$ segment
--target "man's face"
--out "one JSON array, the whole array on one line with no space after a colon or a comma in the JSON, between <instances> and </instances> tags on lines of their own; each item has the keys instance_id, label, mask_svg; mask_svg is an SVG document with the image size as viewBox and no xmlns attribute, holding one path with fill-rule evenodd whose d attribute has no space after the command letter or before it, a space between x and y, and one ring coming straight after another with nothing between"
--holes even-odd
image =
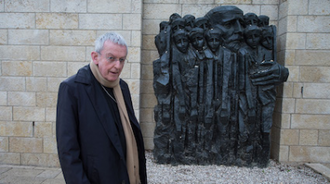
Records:
<instances>
[{"instance_id":1,"label":"man's face","mask_svg":"<svg viewBox=\"0 0 330 184\"><path fill-rule=\"evenodd\" d=\"M189 46L189 41L187 37L188 36L186 36L182 34L178 35L177 34L174 38L175 43L179 51L183 52L181 53L185 53L187 52L188 44Z\"/></svg>"},{"instance_id":2,"label":"man's face","mask_svg":"<svg viewBox=\"0 0 330 184\"><path fill-rule=\"evenodd\" d=\"M243 26L243 15L240 11L236 10L230 10L229 12L223 13L214 26L220 29L223 33L224 44L229 48L233 48L237 49L240 47L240 43L243 38L242 32Z\"/></svg>"},{"instance_id":3,"label":"man's face","mask_svg":"<svg viewBox=\"0 0 330 184\"><path fill-rule=\"evenodd\" d=\"M211 34L208 38L207 36L207 40L206 40L210 49L214 52L216 52L216 51L220 45L221 44L220 37L219 35L215 34Z\"/></svg>"},{"instance_id":4,"label":"man's face","mask_svg":"<svg viewBox=\"0 0 330 184\"><path fill-rule=\"evenodd\" d=\"M95 52L95 51L91 53L92 58L94 63L97 65L102 77L109 81L116 81L119 76L121 73L125 63L127 52L127 50L125 46L116 44L111 42L112 41L106 41L104 44L102 51L99 53Z\"/></svg>"},{"instance_id":5,"label":"man's face","mask_svg":"<svg viewBox=\"0 0 330 184\"><path fill-rule=\"evenodd\" d=\"M251 48L256 49L259 44L261 37L261 32L256 30L252 30L248 31L245 35L245 40L246 42Z\"/></svg>"},{"instance_id":6,"label":"man's face","mask_svg":"<svg viewBox=\"0 0 330 184\"><path fill-rule=\"evenodd\" d=\"M204 45L204 38L203 34L198 33L196 34L192 37L192 42L191 42L193 46L196 50L202 50Z\"/></svg>"}]
</instances>

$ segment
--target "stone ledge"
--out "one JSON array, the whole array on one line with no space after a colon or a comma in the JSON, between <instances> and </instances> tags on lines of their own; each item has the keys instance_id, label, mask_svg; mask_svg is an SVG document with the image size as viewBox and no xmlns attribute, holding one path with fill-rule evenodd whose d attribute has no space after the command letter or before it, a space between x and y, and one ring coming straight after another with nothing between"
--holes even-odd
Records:
<instances>
[{"instance_id":1,"label":"stone ledge","mask_svg":"<svg viewBox=\"0 0 330 184\"><path fill-rule=\"evenodd\" d=\"M330 165L327 166L319 163L306 163L305 165L309 167L319 173L326 177L330 182L330 167L329 167Z\"/></svg>"}]
</instances>

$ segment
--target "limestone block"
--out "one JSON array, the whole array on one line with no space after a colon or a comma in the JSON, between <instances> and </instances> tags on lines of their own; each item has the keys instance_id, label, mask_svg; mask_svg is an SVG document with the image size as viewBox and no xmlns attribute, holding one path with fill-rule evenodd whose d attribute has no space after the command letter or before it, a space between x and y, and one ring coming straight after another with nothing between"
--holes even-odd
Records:
<instances>
[{"instance_id":1,"label":"limestone block","mask_svg":"<svg viewBox=\"0 0 330 184\"><path fill-rule=\"evenodd\" d=\"M317 98L321 99L322 98L329 99L330 97L330 84L328 83L305 83L304 86L303 97L306 98Z\"/></svg>"},{"instance_id":2,"label":"limestone block","mask_svg":"<svg viewBox=\"0 0 330 184\"><path fill-rule=\"evenodd\" d=\"M4 135L8 136L23 137L32 137L33 135L33 131L32 122L18 122L12 121L10 122L6 122L5 133Z\"/></svg>"},{"instance_id":3,"label":"limestone block","mask_svg":"<svg viewBox=\"0 0 330 184\"><path fill-rule=\"evenodd\" d=\"M130 79L125 81L127 82L127 83L129 87L130 91L131 94L135 95L139 95L140 93L140 81L135 79Z\"/></svg>"},{"instance_id":4,"label":"limestone block","mask_svg":"<svg viewBox=\"0 0 330 184\"><path fill-rule=\"evenodd\" d=\"M0 152L8 152L8 137L0 137ZM1 159L1 155L0 157ZM0 162L1 164L1 160Z\"/></svg>"},{"instance_id":5,"label":"limestone block","mask_svg":"<svg viewBox=\"0 0 330 184\"><path fill-rule=\"evenodd\" d=\"M158 57L159 59L159 55L157 51L155 50L143 50L142 53L142 64L151 65L153 64L153 61L157 59Z\"/></svg>"},{"instance_id":6,"label":"limestone block","mask_svg":"<svg viewBox=\"0 0 330 184\"><path fill-rule=\"evenodd\" d=\"M80 14L79 17L79 29L106 29L111 30L122 29L123 25L122 19L122 15L120 14ZM97 7L101 7L103 6L99 6Z\"/></svg>"},{"instance_id":7,"label":"limestone block","mask_svg":"<svg viewBox=\"0 0 330 184\"><path fill-rule=\"evenodd\" d=\"M314 146L318 144L318 132L319 134L318 130L300 130L299 143L299 145L314 145Z\"/></svg>"},{"instance_id":8,"label":"limestone block","mask_svg":"<svg viewBox=\"0 0 330 184\"><path fill-rule=\"evenodd\" d=\"M153 108L144 108L140 110L141 114L140 122L143 123L149 123L154 122L153 112Z\"/></svg>"},{"instance_id":9,"label":"limestone block","mask_svg":"<svg viewBox=\"0 0 330 184\"><path fill-rule=\"evenodd\" d=\"M279 20L287 16L288 16L288 2L286 1L284 2L279 4Z\"/></svg>"},{"instance_id":10,"label":"limestone block","mask_svg":"<svg viewBox=\"0 0 330 184\"><path fill-rule=\"evenodd\" d=\"M6 134L6 123L8 122L4 121L1 121L0 119L0 135L3 136Z\"/></svg>"},{"instance_id":11,"label":"limestone block","mask_svg":"<svg viewBox=\"0 0 330 184\"><path fill-rule=\"evenodd\" d=\"M236 4L234 5L239 4L252 4L252 0L215 0L215 3L226 4Z\"/></svg>"},{"instance_id":12,"label":"limestone block","mask_svg":"<svg viewBox=\"0 0 330 184\"><path fill-rule=\"evenodd\" d=\"M291 128L300 129L330 129L330 116L328 115L322 115L298 114L294 114L293 113L292 118Z\"/></svg>"},{"instance_id":13,"label":"limestone block","mask_svg":"<svg viewBox=\"0 0 330 184\"><path fill-rule=\"evenodd\" d=\"M62 81L66 79L67 78L48 78L47 83L47 90L49 91L58 92L59 86Z\"/></svg>"},{"instance_id":14,"label":"limestone block","mask_svg":"<svg viewBox=\"0 0 330 184\"><path fill-rule=\"evenodd\" d=\"M0 90L3 91L22 91L26 88L24 88L25 84L24 77L1 77L0 80Z\"/></svg>"},{"instance_id":15,"label":"limestone block","mask_svg":"<svg viewBox=\"0 0 330 184\"><path fill-rule=\"evenodd\" d=\"M279 161L281 162L285 162L289 161L289 146L280 146L279 155Z\"/></svg>"},{"instance_id":16,"label":"limestone block","mask_svg":"<svg viewBox=\"0 0 330 184\"><path fill-rule=\"evenodd\" d=\"M303 82L313 82L317 83L330 82L330 67L324 66L319 66L321 67L315 66L301 66L300 69L300 81Z\"/></svg>"},{"instance_id":17,"label":"limestone block","mask_svg":"<svg viewBox=\"0 0 330 184\"><path fill-rule=\"evenodd\" d=\"M291 115L289 114L274 113L273 118L273 126L275 126L281 128L286 129L290 128L291 119Z\"/></svg>"},{"instance_id":18,"label":"limestone block","mask_svg":"<svg viewBox=\"0 0 330 184\"><path fill-rule=\"evenodd\" d=\"M140 110L139 109L135 109L134 112L136 117L138 121L139 123L140 121Z\"/></svg>"},{"instance_id":19,"label":"limestone block","mask_svg":"<svg viewBox=\"0 0 330 184\"><path fill-rule=\"evenodd\" d=\"M67 30L50 30L50 44L53 45L72 45L76 46L83 45L94 45L94 41L96 36L96 31L87 31Z\"/></svg>"},{"instance_id":20,"label":"limestone block","mask_svg":"<svg viewBox=\"0 0 330 184\"><path fill-rule=\"evenodd\" d=\"M146 151L147 150L153 150L154 149L154 145L153 138L143 138Z\"/></svg>"},{"instance_id":21,"label":"limestone block","mask_svg":"<svg viewBox=\"0 0 330 184\"><path fill-rule=\"evenodd\" d=\"M35 14L33 13L1 13L0 16L0 28L10 29L10 28L14 29L21 28L29 28L27 29L35 28Z\"/></svg>"},{"instance_id":22,"label":"limestone block","mask_svg":"<svg viewBox=\"0 0 330 184\"><path fill-rule=\"evenodd\" d=\"M142 28L142 17L141 19L142 15L140 14L124 14L123 17L123 29L126 30L141 30Z\"/></svg>"},{"instance_id":23,"label":"limestone block","mask_svg":"<svg viewBox=\"0 0 330 184\"><path fill-rule=\"evenodd\" d=\"M298 28L299 32L310 32L314 33L321 32L326 32L324 33L330 32L330 25L328 24L326 24L326 22L330 22L330 17L328 16L299 16L298 19Z\"/></svg>"},{"instance_id":24,"label":"limestone block","mask_svg":"<svg viewBox=\"0 0 330 184\"><path fill-rule=\"evenodd\" d=\"M29 91L34 91L32 92L40 91L38 92L42 91L46 91L47 89L47 78L45 77L26 77L26 90Z\"/></svg>"},{"instance_id":25,"label":"limestone block","mask_svg":"<svg viewBox=\"0 0 330 184\"><path fill-rule=\"evenodd\" d=\"M330 147L318 147L298 146L292 146L290 147L289 156L289 161L294 162L318 162L325 163L330 162L330 156L329 151L330 153Z\"/></svg>"},{"instance_id":26,"label":"limestone block","mask_svg":"<svg viewBox=\"0 0 330 184\"><path fill-rule=\"evenodd\" d=\"M45 45L49 44L49 37L48 30L9 30L8 33L8 43L11 44L19 44L38 45Z\"/></svg>"},{"instance_id":27,"label":"limestone block","mask_svg":"<svg viewBox=\"0 0 330 184\"><path fill-rule=\"evenodd\" d=\"M148 20L143 20L142 25L143 34L148 35L150 34L155 35L159 33L159 25L162 20L150 20L146 19Z\"/></svg>"},{"instance_id":28,"label":"limestone block","mask_svg":"<svg viewBox=\"0 0 330 184\"><path fill-rule=\"evenodd\" d=\"M7 92L3 91L0 91L0 106L8 105L6 104L8 103L7 96Z\"/></svg>"},{"instance_id":29,"label":"limestone block","mask_svg":"<svg viewBox=\"0 0 330 184\"><path fill-rule=\"evenodd\" d=\"M143 84L140 86L144 86L141 88L141 94L154 94L153 84L153 80L143 80L141 83Z\"/></svg>"},{"instance_id":30,"label":"limestone block","mask_svg":"<svg viewBox=\"0 0 330 184\"><path fill-rule=\"evenodd\" d=\"M77 73L79 69L83 67L88 64L90 63L88 62L68 62L67 67L68 65L68 75L66 76L71 76Z\"/></svg>"},{"instance_id":31,"label":"limestone block","mask_svg":"<svg viewBox=\"0 0 330 184\"><path fill-rule=\"evenodd\" d=\"M180 3L183 4L211 4L215 1L213 0L181 0ZM252 0L248 0L250 1Z\"/></svg>"},{"instance_id":32,"label":"limestone block","mask_svg":"<svg viewBox=\"0 0 330 184\"><path fill-rule=\"evenodd\" d=\"M3 60L39 60L40 58L40 47L38 46L20 46L4 45L0 45L0 59ZM1 21L1 17L0 19ZM1 22L0 24L1 26Z\"/></svg>"},{"instance_id":33,"label":"limestone block","mask_svg":"<svg viewBox=\"0 0 330 184\"><path fill-rule=\"evenodd\" d=\"M110 13L108 12L115 13L130 13L131 9L131 0L112 1L106 0L89 0L87 5L88 7L88 12L91 13Z\"/></svg>"},{"instance_id":34,"label":"limestone block","mask_svg":"<svg viewBox=\"0 0 330 184\"><path fill-rule=\"evenodd\" d=\"M54 137L47 137L45 138L44 139L44 153L52 153L56 154L57 152L57 145L56 138Z\"/></svg>"},{"instance_id":35,"label":"limestone block","mask_svg":"<svg viewBox=\"0 0 330 184\"><path fill-rule=\"evenodd\" d=\"M281 129L278 127L272 127L270 136L272 144L280 145L280 139Z\"/></svg>"},{"instance_id":36,"label":"limestone block","mask_svg":"<svg viewBox=\"0 0 330 184\"><path fill-rule=\"evenodd\" d=\"M41 49L41 60L46 60L65 61L80 61L80 62L85 60L85 49L84 47L72 46L42 46Z\"/></svg>"},{"instance_id":37,"label":"limestone block","mask_svg":"<svg viewBox=\"0 0 330 184\"><path fill-rule=\"evenodd\" d=\"M143 49L150 50L156 50L156 45L155 47L154 41L155 35L143 35L142 40Z\"/></svg>"},{"instance_id":38,"label":"limestone block","mask_svg":"<svg viewBox=\"0 0 330 184\"><path fill-rule=\"evenodd\" d=\"M140 123L141 130L144 138L153 138L154 136L155 123Z\"/></svg>"},{"instance_id":39,"label":"limestone block","mask_svg":"<svg viewBox=\"0 0 330 184\"><path fill-rule=\"evenodd\" d=\"M131 63L128 63L126 62L122 71L120 75L121 78L125 80L128 79L132 78L131 77Z\"/></svg>"},{"instance_id":40,"label":"limestone block","mask_svg":"<svg viewBox=\"0 0 330 184\"><path fill-rule=\"evenodd\" d=\"M23 1L6 1L5 6L6 11L9 12L48 12L49 10L50 4L49 6L49 1L39 0L25 0Z\"/></svg>"},{"instance_id":41,"label":"limestone block","mask_svg":"<svg viewBox=\"0 0 330 184\"><path fill-rule=\"evenodd\" d=\"M278 98L276 101L275 107L275 111L277 112L290 113L294 113L295 111L295 100L291 98Z\"/></svg>"},{"instance_id":42,"label":"limestone block","mask_svg":"<svg viewBox=\"0 0 330 184\"><path fill-rule=\"evenodd\" d=\"M288 15L307 15L308 13L308 6L309 0L291 0L286 2L288 2Z\"/></svg>"},{"instance_id":43,"label":"limestone block","mask_svg":"<svg viewBox=\"0 0 330 184\"><path fill-rule=\"evenodd\" d=\"M142 13L143 1L139 0L132 0L131 3L131 13L140 13L140 14Z\"/></svg>"},{"instance_id":44,"label":"limestone block","mask_svg":"<svg viewBox=\"0 0 330 184\"><path fill-rule=\"evenodd\" d=\"M56 107L57 101L57 93L53 92L38 92L36 96L37 96L37 106L40 107Z\"/></svg>"},{"instance_id":45,"label":"limestone block","mask_svg":"<svg viewBox=\"0 0 330 184\"><path fill-rule=\"evenodd\" d=\"M130 46L137 47L141 47L142 39L142 35L141 31L132 31L132 38Z\"/></svg>"},{"instance_id":46,"label":"limestone block","mask_svg":"<svg viewBox=\"0 0 330 184\"><path fill-rule=\"evenodd\" d=\"M307 35L306 49L330 49L330 34L322 33L324 34L318 33L320 34L310 33Z\"/></svg>"},{"instance_id":47,"label":"limestone block","mask_svg":"<svg viewBox=\"0 0 330 184\"><path fill-rule=\"evenodd\" d=\"M153 80L154 75L153 74L153 65L147 64L149 65L142 65L142 79L147 80Z\"/></svg>"},{"instance_id":48,"label":"limestone block","mask_svg":"<svg viewBox=\"0 0 330 184\"><path fill-rule=\"evenodd\" d=\"M34 107L13 107L13 120L18 121L45 121L45 110L44 108Z\"/></svg>"},{"instance_id":49,"label":"limestone block","mask_svg":"<svg viewBox=\"0 0 330 184\"><path fill-rule=\"evenodd\" d=\"M36 28L43 29L77 29L78 27L78 16L77 14L61 13L37 13L35 23L36 21Z\"/></svg>"},{"instance_id":50,"label":"limestone block","mask_svg":"<svg viewBox=\"0 0 330 184\"><path fill-rule=\"evenodd\" d=\"M268 16L270 20L278 20L278 5L262 5L261 8L260 14L262 15L266 15ZM246 11L245 13L247 13ZM259 15L258 13L257 15Z\"/></svg>"},{"instance_id":51,"label":"limestone block","mask_svg":"<svg viewBox=\"0 0 330 184\"><path fill-rule=\"evenodd\" d=\"M8 92L8 105L17 106L35 106L36 104L36 93L34 92Z\"/></svg>"},{"instance_id":52,"label":"limestone block","mask_svg":"<svg viewBox=\"0 0 330 184\"><path fill-rule=\"evenodd\" d=\"M270 4L273 4L278 5L279 4L279 0L253 0L252 3L253 4L268 4L266 5Z\"/></svg>"},{"instance_id":53,"label":"limestone block","mask_svg":"<svg viewBox=\"0 0 330 184\"><path fill-rule=\"evenodd\" d=\"M32 61L3 61L2 64L2 70L3 68L2 75L5 76L31 76L32 74L33 69L32 68Z\"/></svg>"},{"instance_id":54,"label":"limestone block","mask_svg":"<svg viewBox=\"0 0 330 184\"><path fill-rule=\"evenodd\" d=\"M302 98L304 91L304 83L294 83L293 90L293 97L296 98Z\"/></svg>"},{"instance_id":55,"label":"limestone block","mask_svg":"<svg viewBox=\"0 0 330 184\"><path fill-rule=\"evenodd\" d=\"M310 3L309 6L309 14L312 15L323 15L328 16L330 13L330 5L329 1L325 0L314 0L309 2Z\"/></svg>"},{"instance_id":56,"label":"limestone block","mask_svg":"<svg viewBox=\"0 0 330 184\"><path fill-rule=\"evenodd\" d=\"M52 122L56 121L56 107L51 108L53 107L51 107L47 107L49 108L46 108L46 121L52 121Z\"/></svg>"},{"instance_id":57,"label":"limestone block","mask_svg":"<svg viewBox=\"0 0 330 184\"><path fill-rule=\"evenodd\" d=\"M51 0L51 12L73 12L77 13L77 12L81 13L85 13L87 10L86 1L84 0Z\"/></svg>"},{"instance_id":58,"label":"limestone block","mask_svg":"<svg viewBox=\"0 0 330 184\"><path fill-rule=\"evenodd\" d=\"M3 164L10 164L19 165L20 163L20 153L0 153L0 163Z\"/></svg>"},{"instance_id":59,"label":"limestone block","mask_svg":"<svg viewBox=\"0 0 330 184\"><path fill-rule=\"evenodd\" d=\"M10 137L9 142L10 152L31 153L40 153L43 151L42 148L43 147L42 142L43 142L41 138L26 138L14 137Z\"/></svg>"},{"instance_id":60,"label":"limestone block","mask_svg":"<svg viewBox=\"0 0 330 184\"><path fill-rule=\"evenodd\" d=\"M330 145L330 131L329 129L327 130L319 130L318 145L321 146L325 146L329 147Z\"/></svg>"},{"instance_id":61,"label":"limestone block","mask_svg":"<svg viewBox=\"0 0 330 184\"><path fill-rule=\"evenodd\" d=\"M0 30L0 45L7 44L7 30Z\"/></svg>"},{"instance_id":62,"label":"limestone block","mask_svg":"<svg viewBox=\"0 0 330 184\"><path fill-rule=\"evenodd\" d=\"M141 107L144 108L154 108L154 107L157 103L156 98L154 94L141 94Z\"/></svg>"},{"instance_id":63,"label":"limestone block","mask_svg":"<svg viewBox=\"0 0 330 184\"><path fill-rule=\"evenodd\" d=\"M287 33L286 40L286 49L305 49L306 39L306 34L304 33Z\"/></svg>"},{"instance_id":64,"label":"limestone block","mask_svg":"<svg viewBox=\"0 0 330 184\"><path fill-rule=\"evenodd\" d=\"M5 11L4 8L4 0L1 0L0 3L0 12L4 12Z\"/></svg>"},{"instance_id":65,"label":"limestone block","mask_svg":"<svg viewBox=\"0 0 330 184\"><path fill-rule=\"evenodd\" d=\"M179 3L179 0L143 0L143 3L146 4L175 4Z\"/></svg>"},{"instance_id":66,"label":"limestone block","mask_svg":"<svg viewBox=\"0 0 330 184\"><path fill-rule=\"evenodd\" d=\"M284 17L284 18L279 20L279 26L277 27L278 33L278 35L281 35L285 33L292 32L297 32L297 16L286 16L288 17Z\"/></svg>"},{"instance_id":67,"label":"limestone block","mask_svg":"<svg viewBox=\"0 0 330 184\"><path fill-rule=\"evenodd\" d=\"M141 64L137 63L132 63L131 66L131 78L136 79L140 79L141 77Z\"/></svg>"},{"instance_id":68,"label":"limestone block","mask_svg":"<svg viewBox=\"0 0 330 184\"><path fill-rule=\"evenodd\" d=\"M127 59L129 63L140 63L141 61L141 48L139 47L129 47L128 50L129 53L126 59Z\"/></svg>"},{"instance_id":69,"label":"limestone block","mask_svg":"<svg viewBox=\"0 0 330 184\"><path fill-rule=\"evenodd\" d=\"M38 138L45 137L50 137L54 136L52 134L52 130L53 126L51 122L35 122L34 129L34 137Z\"/></svg>"},{"instance_id":70,"label":"limestone block","mask_svg":"<svg viewBox=\"0 0 330 184\"><path fill-rule=\"evenodd\" d=\"M282 97L293 97L293 86L294 88L293 82L286 82L277 87L278 91L277 89L278 93L277 91L277 96Z\"/></svg>"},{"instance_id":71,"label":"limestone block","mask_svg":"<svg viewBox=\"0 0 330 184\"><path fill-rule=\"evenodd\" d=\"M295 63L298 65L302 65L321 66L329 66L330 64L329 60L328 60L330 57L330 51L328 50L296 50L296 59Z\"/></svg>"},{"instance_id":72,"label":"limestone block","mask_svg":"<svg viewBox=\"0 0 330 184\"><path fill-rule=\"evenodd\" d=\"M244 4L240 5L234 5L236 6L242 10L244 12L242 13L247 13L249 12L254 13L258 15L262 14L261 13L260 10L260 6L258 5L247 5Z\"/></svg>"},{"instance_id":73,"label":"limestone block","mask_svg":"<svg viewBox=\"0 0 330 184\"><path fill-rule=\"evenodd\" d=\"M195 18L201 17L203 16L209 11L216 6L212 5L213 4L184 4L183 6L182 4L182 13L180 13L181 11L177 11L176 13L180 14L182 17L188 14L191 14L195 16ZM166 20L170 19L169 18L169 16L168 16Z\"/></svg>"},{"instance_id":74,"label":"limestone block","mask_svg":"<svg viewBox=\"0 0 330 184\"><path fill-rule=\"evenodd\" d=\"M131 94L133 95L130 97L132 97L133 109L136 110L140 109L141 108L140 103L140 95ZM136 115L138 115L137 113Z\"/></svg>"},{"instance_id":75,"label":"limestone block","mask_svg":"<svg viewBox=\"0 0 330 184\"><path fill-rule=\"evenodd\" d=\"M12 120L12 107L8 106L0 106L0 121L4 121L8 120L8 121Z\"/></svg>"},{"instance_id":76,"label":"limestone block","mask_svg":"<svg viewBox=\"0 0 330 184\"><path fill-rule=\"evenodd\" d=\"M280 140L280 144L283 145L298 145L299 143L299 130L291 129L282 129L281 131Z\"/></svg>"},{"instance_id":77,"label":"limestone block","mask_svg":"<svg viewBox=\"0 0 330 184\"><path fill-rule=\"evenodd\" d=\"M296 104L296 113L309 114L330 114L330 100L326 100L306 99L297 99Z\"/></svg>"},{"instance_id":78,"label":"limestone block","mask_svg":"<svg viewBox=\"0 0 330 184\"><path fill-rule=\"evenodd\" d=\"M25 153L21 154L21 164L24 165L32 165L46 167L60 167L59 163L58 156L57 154L52 154L46 153L48 154L40 153Z\"/></svg>"},{"instance_id":79,"label":"limestone block","mask_svg":"<svg viewBox=\"0 0 330 184\"><path fill-rule=\"evenodd\" d=\"M173 13L177 13L181 15L181 5L179 4L144 4L143 8L143 18L146 19L157 19L168 20L171 14L172 15ZM206 12L207 11L204 11L204 15ZM156 10L158 11L155 11ZM190 12L191 14L191 11Z\"/></svg>"},{"instance_id":80,"label":"limestone block","mask_svg":"<svg viewBox=\"0 0 330 184\"><path fill-rule=\"evenodd\" d=\"M33 65L34 71L33 75L35 76L46 77L66 77L67 75L67 70L66 72L67 67L66 62L34 62Z\"/></svg>"}]
</instances>

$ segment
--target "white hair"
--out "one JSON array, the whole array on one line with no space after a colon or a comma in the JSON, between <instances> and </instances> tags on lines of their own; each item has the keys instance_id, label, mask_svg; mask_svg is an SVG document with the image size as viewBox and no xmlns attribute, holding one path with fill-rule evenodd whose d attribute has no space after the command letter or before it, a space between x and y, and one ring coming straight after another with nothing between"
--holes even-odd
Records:
<instances>
[{"instance_id":1,"label":"white hair","mask_svg":"<svg viewBox=\"0 0 330 184\"><path fill-rule=\"evenodd\" d=\"M123 37L119 34L115 32L109 32L102 35L95 40L95 51L99 53L102 51L105 41L111 41L113 43L120 45L125 46L128 53L127 45Z\"/></svg>"}]
</instances>

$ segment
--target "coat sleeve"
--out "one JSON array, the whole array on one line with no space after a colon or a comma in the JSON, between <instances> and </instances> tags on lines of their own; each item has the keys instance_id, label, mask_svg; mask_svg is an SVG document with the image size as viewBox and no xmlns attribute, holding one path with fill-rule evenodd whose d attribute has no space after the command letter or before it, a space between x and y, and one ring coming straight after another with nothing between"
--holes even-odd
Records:
<instances>
[{"instance_id":1,"label":"coat sleeve","mask_svg":"<svg viewBox=\"0 0 330 184\"><path fill-rule=\"evenodd\" d=\"M88 184L90 183L84 171L82 162L80 156L81 151L80 148L78 133L78 126L79 122L77 105L78 100L75 94L77 93L72 86L71 86L66 82L62 82L59 87L57 107L56 122L56 134L57 144L59 159L64 177L67 184Z\"/></svg>"}]
</instances>

